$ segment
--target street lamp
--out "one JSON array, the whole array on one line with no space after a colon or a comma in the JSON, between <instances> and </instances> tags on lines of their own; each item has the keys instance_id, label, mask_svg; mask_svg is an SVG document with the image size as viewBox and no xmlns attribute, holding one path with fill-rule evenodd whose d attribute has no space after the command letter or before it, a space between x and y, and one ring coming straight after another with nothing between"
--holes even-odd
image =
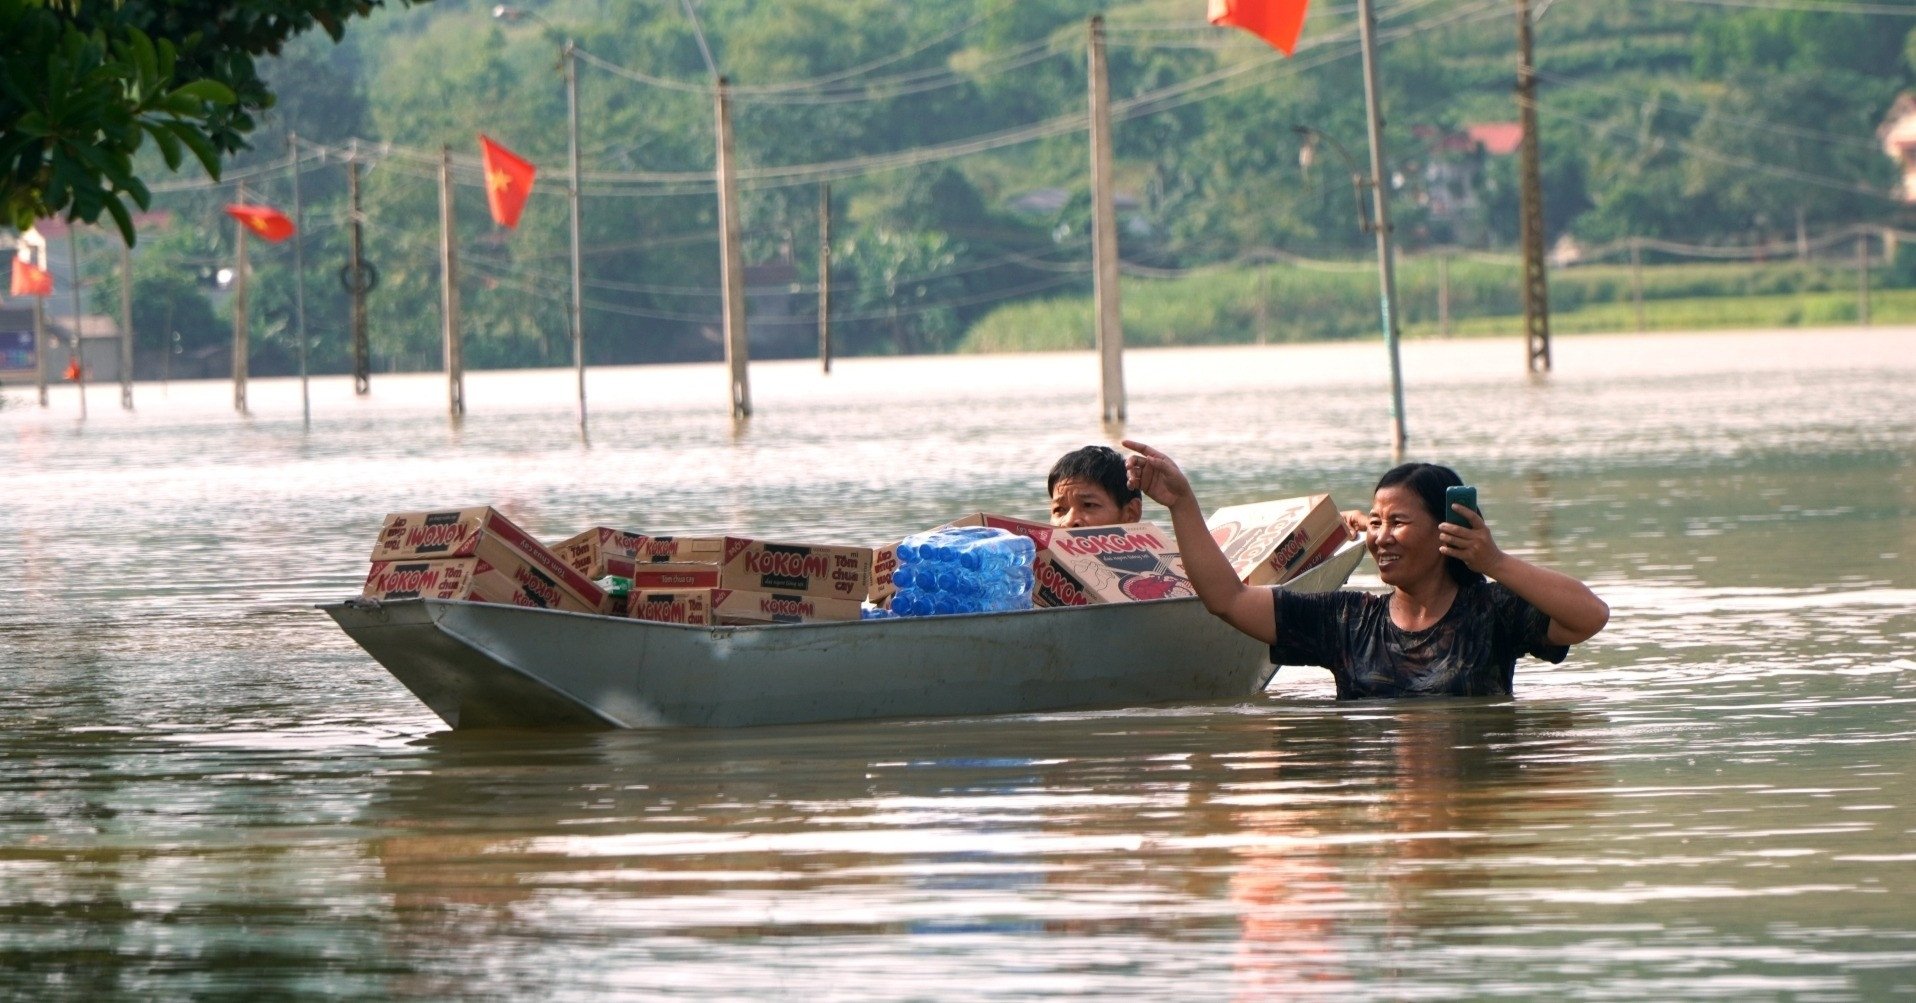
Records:
<instances>
[{"instance_id":1,"label":"street lamp","mask_svg":"<svg viewBox=\"0 0 1916 1003\"><path fill-rule=\"evenodd\" d=\"M583 344L581 219L581 173L579 151L579 124L575 43L568 33L563 43L562 61L565 72L568 106L570 249L572 275L569 323L577 382L580 424L583 431L587 420L585 366ZM493 8L492 17L509 23L530 17L554 32L561 31L534 11L501 4Z\"/></svg>"}]
</instances>

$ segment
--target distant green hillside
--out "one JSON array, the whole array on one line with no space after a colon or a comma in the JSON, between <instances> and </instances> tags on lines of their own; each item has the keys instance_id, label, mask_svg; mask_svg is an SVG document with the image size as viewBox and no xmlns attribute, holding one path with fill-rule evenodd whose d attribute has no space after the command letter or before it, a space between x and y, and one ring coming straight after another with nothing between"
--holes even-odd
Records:
<instances>
[{"instance_id":1,"label":"distant green hillside","mask_svg":"<svg viewBox=\"0 0 1916 1003\"><path fill-rule=\"evenodd\" d=\"M841 353L934 352L1004 344L1019 329L1080 330L1089 281L1085 50L1089 16L1106 15L1126 262L1157 274L1201 273L1173 286L1126 285L1138 338L1360 337L1373 313L1362 275L1233 267L1272 254L1361 262L1371 239L1356 228L1348 172L1328 147L1303 172L1293 125L1309 125L1364 157L1364 114L1353 5L1318 0L1296 58L1285 60L1246 34L1205 25L1203 1L967 0L943 5L870 0L705 0L692 23L681 4L554 0L509 23L475 0L442 0L414 10L378 13L337 48L305 38L267 69L283 98L229 178L247 177L255 197L286 205L292 193L281 159L289 132L307 139L308 321L321 369L345 366L346 301L335 280L347 240L344 157L355 139L364 179L365 244L383 279L370 301L376 366L427 369L439 364L437 155L442 143L461 158L457 203L467 359L482 366L562 364L570 360L566 94L556 61L565 38L578 42L586 347L593 363L715 358L720 279L713 184L713 99L700 37L731 84L748 264L768 287L753 294L760 353L807 353L816 324L819 200L831 185L833 341ZM1895 218L1893 170L1873 134L1896 94L1911 85L1910 17L1850 12L1857 4L1783 10L1646 0L1559 1L1537 23L1546 201L1550 234L1592 244L1646 236L1696 245L1737 245ZM1455 140L1471 124L1514 121L1515 17L1503 0L1404 0L1378 4L1396 234L1408 254L1439 245L1509 252L1518 229L1515 158L1485 155ZM179 329L195 276L231 257L231 232L216 211L235 191L186 187L158 196L175 226L141 240L141 342L207 349L225 336L216 319ZM542 181L515 232L489 222L472 157L481 130L537 163ZM277 251L254 256L254 362L268 372L292 364L290 260ZM1515 294L1459 262L1452 278L1488 300Z\"/></svg>"}]
</instances>

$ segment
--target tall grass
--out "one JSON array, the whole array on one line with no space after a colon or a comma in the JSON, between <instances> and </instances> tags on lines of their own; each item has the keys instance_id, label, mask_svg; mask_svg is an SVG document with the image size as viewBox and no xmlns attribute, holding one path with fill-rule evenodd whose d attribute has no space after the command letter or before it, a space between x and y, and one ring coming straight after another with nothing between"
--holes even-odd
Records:
<instances>
[{"instance_id":1,"label":"tall grass","mask_svg":"<svg viewBox=\"0 0 1916 1003\"><path fill-rule=\"evenodd\" d=\"M1382 329L1379 288L1374 265L1355 263L1345 266L1264 265L1222 268L1173 279L1125 278L1120 289L1126 345L1155 346L1339 340L1371 337ZM1827 263L1645 265L1640 275L1644 329L1696 329L1751 326L1774 327L1855 323L1861 315L1854 268ZM1504 334L1522 330L1520 271L1514 264L1459 257L1445 262L1428 256L1401 260L1397 272L1400 323L1407 336L1440 334L1440 287L1448 285L1448 332L1458 335ZM967 333L962 350L984 352L1086 349L1092 346L1092 301L1085 295L1011 304L985 315ZM1556 269L1548 282L1553 330L1567 332L1636 330L1635 281L1628 265ZM1916 320L1916 291L1872 289L1871 320L1888 323ZM1871 274L1873 287L1886 276L1879 270Z\"/></svg>"}]
</instances>

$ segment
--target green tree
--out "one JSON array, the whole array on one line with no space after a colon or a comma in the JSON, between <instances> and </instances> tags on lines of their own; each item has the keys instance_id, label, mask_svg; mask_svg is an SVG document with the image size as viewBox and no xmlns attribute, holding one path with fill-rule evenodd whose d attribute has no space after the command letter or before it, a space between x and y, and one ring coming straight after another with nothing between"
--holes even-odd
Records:
<instances>
[{"instance_id":1,"label":"green tree","mask_svg":"<svg viewBox=\"0 0 1916 1003\"><path fill-rule=\"evenodd\" d=\"M384 5L386 0L131 0L113 3L78 0L0 0L0 206L7 222L21 229L59 212L89 224L109 214L129 244L136 238L128 203L145 209L152 194L135 169L134 156L150 137L170 169L180 167L188 150L217 178L223 158L243 148L257 113L273 105L274 94L256 72L255 57L278 52L289 39L319 26L337 41L347 21Z\"/></svg>"}]
</instances>

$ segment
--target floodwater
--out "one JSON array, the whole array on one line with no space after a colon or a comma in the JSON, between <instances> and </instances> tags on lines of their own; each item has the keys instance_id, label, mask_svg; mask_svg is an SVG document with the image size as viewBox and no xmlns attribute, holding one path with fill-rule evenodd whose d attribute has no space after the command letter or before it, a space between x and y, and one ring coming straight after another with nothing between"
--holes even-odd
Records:
<instances>
[{"instance_id":1,"label":"floodwater","mask_svg":"<svg viewBox=\"0 0 1916 1003\"><path fill-rule=\"evenodd\" d=\"M448 424L441 378L375 375L368 400L338 377L314 381L312 430L302 430L297 381L254 381L251 418L234 416L226 384L138 385L132 414L96 386L85 422L69 386L44 411L13 387L0 422L0 997L28 999L1027 999L1037 997L1243 999L1878 999L1916 991L1916 329L1559 338L1554 376L1527 380L1516 341L1420 342L1404 346L1411 454L1460 468L1505 548L1584 578L1613 606L1611 626L1562 665L1519 664L1516 700L1335 703L1328 673L1285 668L1265 695L1244 702L1085 713L707 731L453 734L311 606L353 594L385 511L491 502L551 540L600 522L670 533L730 532L872 544L977 508L1038 516L1050 459L1106 435L1096 422L1095 358L1061 355L754 366L755 418L735 427L718 366L593 371L590 446L579 438L569 372L473 374L465 422ZM1207 507L1326 490L1353 507L1387 464L1388 396L1381 347L1341 345L1132 352L1128 432L1183 460Z\"/></svg>"}]
</instances>

